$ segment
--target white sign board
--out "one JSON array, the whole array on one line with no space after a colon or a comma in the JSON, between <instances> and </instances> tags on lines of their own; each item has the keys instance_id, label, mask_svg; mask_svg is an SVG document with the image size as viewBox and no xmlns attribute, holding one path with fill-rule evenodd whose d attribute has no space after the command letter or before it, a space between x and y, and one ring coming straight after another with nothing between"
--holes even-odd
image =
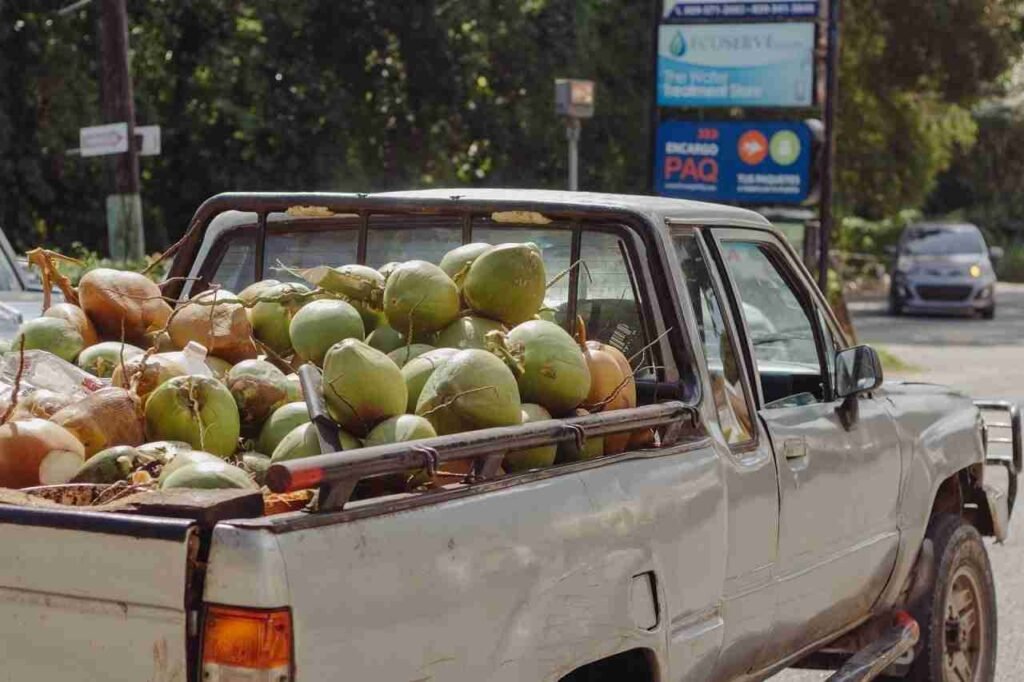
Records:
<instances>
[{"instance_id":1,"label":"white sign board","mask_svg":"<svg viewBox=\"0 0 1024 682\"><path fill-rule=\"evenodd\" d=\"M126 122L80 128L80 150L81 156L86 157L123 153L128 151L128 127Z\"/></svg>"},{"instance_id":2,"label":"white sign board","mask_svg":"<svg viewBox=\"0 0 1024 682\"><path fill-rule=\"evenodd\" d=\"M138 153L142 156L153 156L160 155L161 151L161 130L159 125L152 125L150 126L139 126L135 128L135 133L136 137L141 137L141 145Z\"/></svg>"},{"instance_id":3,"label":"white sign board","mask_svg":"<svg viewBox=\"0 0 1024 682\"><path fill-rule=\"evenodd\" d=\"M741 23L737 24L664 24L659 27L657 105L665 107L807 107L813 105L815 30L814 23Z\"/></svg>"}]
</instances>

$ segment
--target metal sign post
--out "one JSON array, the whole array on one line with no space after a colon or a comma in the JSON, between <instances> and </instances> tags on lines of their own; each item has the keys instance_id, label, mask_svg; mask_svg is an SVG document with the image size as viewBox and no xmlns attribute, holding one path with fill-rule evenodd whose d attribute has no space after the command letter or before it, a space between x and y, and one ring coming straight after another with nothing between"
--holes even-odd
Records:
<instances>
[{"instance_id":1,"label":"metal sign post","mask_svg":"<svg viewBox=\"0 0 1024 682\"><path fill-rule=\"evenodd\" d=\"M565 119L568 148L568 190L577 192L579 185L578 166L579 144L583 118L592 118L594 111L594 83L588 80L568 79L556 79L556 113Z\"/></svg>"},{"instance_id":2,"label":"metal sign post","mask_svg":"<svg viewBox=\"0 0 1024 682\"><path fill-rule=\"evenodd\" d=\"M827 294L830 249L834 218L833 211L836 136L835 132L836 112L839 82L839 51L841 11L841 0L829 0L826 68L825 123L825 138L823 150L821 187L818 268L818 281L821 291Z\"/></svg>"}]
</instances>

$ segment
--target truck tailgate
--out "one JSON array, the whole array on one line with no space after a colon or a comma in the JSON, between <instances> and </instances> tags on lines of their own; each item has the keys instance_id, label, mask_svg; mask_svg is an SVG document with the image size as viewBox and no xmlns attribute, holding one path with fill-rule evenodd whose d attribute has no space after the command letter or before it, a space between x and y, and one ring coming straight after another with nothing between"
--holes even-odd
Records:
<instances>
[{"instance_id":1,"label":"truck tailgate","mask_svg":"<svg viewBox=\"0 0 1024 682\"><path fill-rule=\"evenodd\" d=\"M2 506L0 510L0 546L4 547L0 568L0 656L4 680L145 680L153 682L185 681L187 677L187 625L186 592L190 577L189 553L199 548L194 522L187 520Z\"/></svg>"}]
</instances>

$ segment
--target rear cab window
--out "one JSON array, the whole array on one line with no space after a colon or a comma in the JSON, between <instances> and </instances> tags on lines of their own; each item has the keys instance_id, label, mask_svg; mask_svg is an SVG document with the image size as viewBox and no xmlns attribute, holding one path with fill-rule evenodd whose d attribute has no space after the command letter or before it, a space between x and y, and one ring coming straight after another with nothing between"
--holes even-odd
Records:
<instances>
[{"instance_id":1,"label":"rear cab window","mask_svg":"<svg viewBox=\"0 0 1024 682\"><path fill-rule=\"evenodd\" d=\"M375 214L365 217L294 218L271 214L267 221L261 273L257 273L258 226L255 220L224 231L218 236L201 268L203 284L216 284L236 292L260 278L294 281L298 270L323 265L334 267L361 262L377 269L387 263L421 259L437 264L445 253L465 243L534 243L542 253L548 282L542 313L575 336L581 327L586 338L618 348L629 361L637 380L664 384L666 376L678 376L674 358L665 358L664 330L655 329L651 301L645 300L639 273L644 256L626 225L552 220L543 224L510 223L488 215L458 216Z\"/></svg>"}]
</instances>

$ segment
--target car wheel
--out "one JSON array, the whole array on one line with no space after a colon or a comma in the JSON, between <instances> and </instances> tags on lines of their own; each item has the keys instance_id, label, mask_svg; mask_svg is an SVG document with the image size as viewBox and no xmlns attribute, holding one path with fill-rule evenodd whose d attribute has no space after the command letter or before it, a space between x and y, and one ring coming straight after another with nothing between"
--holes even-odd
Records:
<instances>
[{"instance_id":1,"label":"car wheel","mask_svg":"<svg viewBox=\"0 0 1024 682\"><path fill-rule=\"evenodd\" d=\"M911 612L920 625L921 633L915 658L905 679L921 682L990 682L994 679L997 637L997 625L994 582L987 552L981 536L975 528L956 515L942 515L932 520L927 535L934 544L937 566L933 590L912 607Z\"/></svg>"},{"instance_id":2,"label":"car wheel","mask_svg":"<svg viewBox=\"0 0 1024 682\"><path fill-rule=\"evenodd\" d=\"M996 310L994 303L993 305L981 311L981 315L983 319L987 320L991 320L995 318L995 314Z\"/></svg>"}]
</instances>

